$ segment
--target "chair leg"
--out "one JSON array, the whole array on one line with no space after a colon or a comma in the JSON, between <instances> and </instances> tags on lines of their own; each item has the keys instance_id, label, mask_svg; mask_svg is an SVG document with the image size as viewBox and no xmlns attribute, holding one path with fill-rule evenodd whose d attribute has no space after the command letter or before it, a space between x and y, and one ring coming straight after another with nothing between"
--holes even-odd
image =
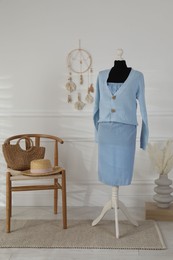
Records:
<instances>
[{"instance_id":1,"label":"chair leg","mask_svg":"<svg viewBox=\"0 0 173 260\"><path fill-rule=\"evenodd\" d=\"M12 197L11 184L11 180L10 182L10 217L12 217Z\"/></svg>"},{"instance_id":2,"label":"chair leg","mask_svg":"<svg viewBox=\"0 0 173 260\"><path fill-rule=\"evenodd\" d=\"M6 179L6 233L10 233L10 226L11 210L12 205L11 200L11 187L10 174L11 173L7 172Z\"/></svg>"},{"instance_id":3,"label":"chair leg","mask_svg":"<svg viewBox=\"0 0 173 260\"><path fill-rule=\"evenodd\" d=\"M54 214L57 214L58 212L58 189L57 188L58 184L58 180L56 178L54 181L54 187L55 185L54 192Z\"/></svg>"},{"instance_id":4,"label":"chair leg","mask_svg":"<svg viewBox=\"0 0 173 260\"><path fill-rule=\"evenodd\" d=\"M66 177L65 170L63 170L62 173L62 210L63 224L63 228L66 229L67 229L67 212L66 197Z\"/></svg>"}]
</instances>

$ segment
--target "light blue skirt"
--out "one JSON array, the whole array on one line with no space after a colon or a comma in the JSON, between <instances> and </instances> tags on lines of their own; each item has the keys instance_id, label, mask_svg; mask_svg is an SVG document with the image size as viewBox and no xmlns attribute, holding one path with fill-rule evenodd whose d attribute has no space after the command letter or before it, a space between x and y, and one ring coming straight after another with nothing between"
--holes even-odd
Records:
<instances>
[{"instance_id":1,"label":"light blue skirt","mask_svg":"<svg viewBox=\"0 0 173 260\"><path fill-rule=\"evenodd\" d=\"M108 185L115 186L119 186L128 185L131 183L133 172L134 162L136 143L136 132L137 126L133 125L126 124L114 122L105 122L99 124L98 131L98 170L99 180L104 183Z\"/></svg>"}]
</instances>

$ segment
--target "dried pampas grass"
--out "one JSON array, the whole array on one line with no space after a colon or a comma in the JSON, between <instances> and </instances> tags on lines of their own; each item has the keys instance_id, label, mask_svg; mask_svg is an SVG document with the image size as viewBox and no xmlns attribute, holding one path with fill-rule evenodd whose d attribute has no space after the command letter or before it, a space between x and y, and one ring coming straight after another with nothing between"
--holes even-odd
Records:
<instances>
[{"instance_id":1,"label":"dried pampas grass","mask_svg":"<svg viewBox=\"0 0 173 260\"><path fill-rule=\"evenodd\" d=\"M165 144L164 142L164 145L158 144L159 143L151 144L149 143L147 148L149 155L150 158L157 172L161 175L167 174L172 170L173 166L173 140L167 140Z\"/></svg>"}]
</instances>

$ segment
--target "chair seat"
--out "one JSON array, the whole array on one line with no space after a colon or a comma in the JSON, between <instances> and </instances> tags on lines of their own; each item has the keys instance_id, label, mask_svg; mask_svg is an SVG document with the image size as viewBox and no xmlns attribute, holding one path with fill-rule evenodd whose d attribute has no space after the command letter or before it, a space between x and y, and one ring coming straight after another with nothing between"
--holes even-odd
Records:
<instances>
[{"instance_id":1,"label":"chair seat","mask_svg":"<svg viewBox=\"0 0 173 260\"><path fill-rule=\"evenodd\" d=\"M22 174L22 171L12 170L14 169L7 168L7 172L9 172L11 176L10 179L12 181L30 180L47 179L61 179L62 177L61 173L64 169L65 168L59 167L58 170L59 171L55 174L43 176L27 176Z\"/></svg>"}]
</instances>

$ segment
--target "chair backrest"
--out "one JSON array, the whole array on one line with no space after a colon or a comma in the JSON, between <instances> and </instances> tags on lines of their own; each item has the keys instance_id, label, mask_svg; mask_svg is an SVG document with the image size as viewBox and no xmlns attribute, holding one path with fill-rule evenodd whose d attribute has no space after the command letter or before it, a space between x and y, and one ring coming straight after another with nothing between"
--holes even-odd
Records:
<instances>
[{"instance_id":1,"label":"chair backrest","mask_svg":"<svg viewBox=\"0 0 173 260\"><path fill-rule=\"evenodd\" d=\"M18 135L12 136L8 138L4 141L4 145L6 143L10 143L10 142L21 138L26 136L30 138L34 141L34 145L38 147L40 147L41 139L48 139L54 141L54 166L57 166L58 164L58 143L64 144L63 143L64 141L60 138L56 136L44 134L22 134ZM25 142L26 149L30 148L28 147L29 144L26 139Z\"/></svg>"}]
</instances>

